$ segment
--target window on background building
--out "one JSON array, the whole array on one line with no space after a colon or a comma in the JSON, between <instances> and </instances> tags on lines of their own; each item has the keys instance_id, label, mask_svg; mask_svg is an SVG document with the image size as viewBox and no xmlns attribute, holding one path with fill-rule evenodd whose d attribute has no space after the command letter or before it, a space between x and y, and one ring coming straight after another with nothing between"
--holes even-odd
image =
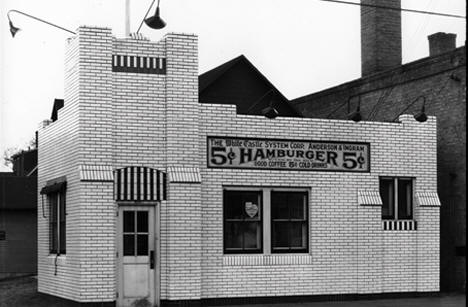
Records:
<instances>
[{"instance_id":1,"label":"window on background building","mask_svg":"<svg viewBox=\"0 0 468 307\"><path fill-rule=\"evenodd\" d=\"M50 215L49 222L49 243L50 253L57 254L66 254L66 214L65 195L65 191L61 190L61 191L49 194L48 195Z\"/></svg>"},{"instance_id":2,"label":"window on background building","mask_svg":"<svg viewBox=\"0 0 468 307\"><path fill-rule=\"evenodd\" d=\"M307 192L279 192L271 191L271 230L271 250L273 253L278 252L307 252L308 239L307 204Z\"/></svg>"},{"instance_id":3,"label":"window on background building","mask_svg":"<svg viewBox=\"0 0 468 307\"><path fill-rule=\"evenodd\" d=\"M257 190L247 189L245 190L225 190L223 203L224 211L224 250L225 254L234 253L308 253L308 192L303 190L298 191L267 188Z\"/></svg>"},{"instance_id":4,"label":"window on background building","mask_svg":"<svg viewBox=\"0 0 468 307\"><path fill-rule=\"evenodd\" d=\"M262 191L224 191L224 253L262 253Z\"/></svg>"},{"instance_id":5,"label":"window on background building","mask_svg":"<svg viewBox=\"0 0 468 307\"><path fill-rule=\"evenodd\" d=\"M380 195L382 199L382 218L393 220L397 219L406 220L413 218L413 178L389 177L380 177Z\"/></svg>"}]
</instances>

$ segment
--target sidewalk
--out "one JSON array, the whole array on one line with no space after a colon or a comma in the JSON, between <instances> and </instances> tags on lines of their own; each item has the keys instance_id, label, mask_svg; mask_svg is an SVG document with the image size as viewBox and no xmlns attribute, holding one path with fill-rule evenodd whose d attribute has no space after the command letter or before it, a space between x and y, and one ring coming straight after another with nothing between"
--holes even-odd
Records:
<instances>
[{"instance_id":1,"label":"sidewalk","mask_svg":"<svg viewBox=\"0 0 468 307\"><path fill-rule=\"evenodd\" d=\"M455 293L453 294L442 294L437 297L406 298L398 299L359 300L351 301L312 302L310 303L268 304L242 305L224 305L224 307L265 307L269 306L278 307L461 307L466 305L466 295ZM71 307L77 305L67 301L51 296L41 294L37 292L37 280L33 277L26 277L7 280L0 280L0 307Z\"/></svg>"},{"instance_id":2,"label":"sidewalk","mask_svg":"<svg viewBox=\"0 0 468 307\"><path fill-rule=\"evenodd\" d=\"M466 306L466 295L457 293L455 294L442 294L438 297L407 298L395 299L362 300L350 301L317 302L305 303L274 304L273 305L275 307L462 307ZM262 307L273 306L270 304L257 304L255 305L235 305L223 306L226 307Z\"/></svg>"}]
</instances>

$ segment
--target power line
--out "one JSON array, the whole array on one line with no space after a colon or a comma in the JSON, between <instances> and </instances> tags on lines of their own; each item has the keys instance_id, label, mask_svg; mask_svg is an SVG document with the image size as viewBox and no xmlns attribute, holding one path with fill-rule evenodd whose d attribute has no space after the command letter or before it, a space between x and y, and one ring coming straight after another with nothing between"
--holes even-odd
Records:
<instances>
[{"instance_id":1,"label":"power line","mask_svg":"<svg viewBox=\"0 0 468 307\"><path fill-rule=\"evenodd\" d=\"M318 1L332 2L337 3L354 5L361 6L377 8L384 9L399 11L417 13L433 15L448 17L459 18L466 19L466 16L457 15L453 14L449 14L436 12L418 10L410 9L398 8L386 6L358 3L346 1L336 0L320 0Z\"/></svg>"}]
</instances>

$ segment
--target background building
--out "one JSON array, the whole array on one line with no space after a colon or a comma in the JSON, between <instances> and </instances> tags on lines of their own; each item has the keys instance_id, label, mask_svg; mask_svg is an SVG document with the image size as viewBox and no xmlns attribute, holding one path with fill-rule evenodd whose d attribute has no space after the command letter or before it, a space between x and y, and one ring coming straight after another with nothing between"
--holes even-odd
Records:
<instances>
[{"instance_id":1,"label":"background building","mask_svg":"<svg viewBox=\"0 0 468 307\"><path fill-rule=\"evenodd\" d=\"M454 34L446 33L436 33L428 37L430 53L429 57L401 65L401 12L361 6L361 28L362 78L293 100L293 104L304 116L315 118L344 119L359 106L363 120L393 122L398 120L398 116L403 113L417 114L424 105L427 114L437 116L437 125L438 193L442 203L441 212L441 290L464 289L466 278L466 111L466 46L456 48ZM369 0L362 3L400 7L400 1L381 1Z\"/></svg>"},{"instance_id":2,"label":"background building","mask_svg":"<svg viewBox=\"0 0 468 307\"><path fill-rule=\"evenodd\" d=\"M37 274L37 214L38 210L37 203L37 149L32 150L24 151L15 154L12 158L13 168L13 172L0 172L0 278L20 275Z\"/></svg>"}]
</instances>

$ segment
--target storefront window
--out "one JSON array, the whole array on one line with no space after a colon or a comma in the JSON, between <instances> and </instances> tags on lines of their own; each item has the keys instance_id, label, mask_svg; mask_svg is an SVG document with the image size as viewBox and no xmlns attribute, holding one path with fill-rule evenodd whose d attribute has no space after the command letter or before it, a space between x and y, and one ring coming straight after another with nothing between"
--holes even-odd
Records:
<instances>
[{"instance_id":1,"label":"storefront window","mask_svg":"<svg viewBox=\"0 0 468 307\"><path fill-rule=\"evenodd\" d=\"M306 190L297 188L283 189L263 188L256 190L245 188L245 190L238 188L231 190L227 188L224 192L224 253L304 253L308 252L308 194Z\"/></svg>"},{"instance_id":2,"label":"storefront window","mask_svg":"<svg viewBox=\"0 0 468 307\"><path fill-rule=\"evenodd\" d=\"M380 180L380 195L382 199L383 206L382 207L382 219L413 219L413 179L409 178L387 177L382 177Z\"/></svg>"},{"instance_id":3,"label":"storefront window","mask_svg":"<svg viewBox=\"0 0 468 307\"><path fill-rule=\"evenodd\" d=\"M306 252L307 250L308 235L307 210L307 192L279 192L271 191L271 213L272 221L271 226L272 232L271 237L272 247L272 252Z\"/></svg>"},{"instance_id":4,"label":"storefront window","mask_svg":"<svg viewBox=\"0 0 468 307\"><path fill-rule=\"evenodd\" d=\"M224 253L262 253L262 191L224 191Z\"/></svg>"},{"instance_id":5,"label":"storefront window","mask_svg":"<svg viewBox=\"0 0 468 307\"><path fill-rule=\"evenodd\" d=\"M63 190L55 193L52 193L48 195L50 215L49 224L49 245L50 253L57 254L66 254L66 217L65 194Z\"/></svg>"}]
</instances>

